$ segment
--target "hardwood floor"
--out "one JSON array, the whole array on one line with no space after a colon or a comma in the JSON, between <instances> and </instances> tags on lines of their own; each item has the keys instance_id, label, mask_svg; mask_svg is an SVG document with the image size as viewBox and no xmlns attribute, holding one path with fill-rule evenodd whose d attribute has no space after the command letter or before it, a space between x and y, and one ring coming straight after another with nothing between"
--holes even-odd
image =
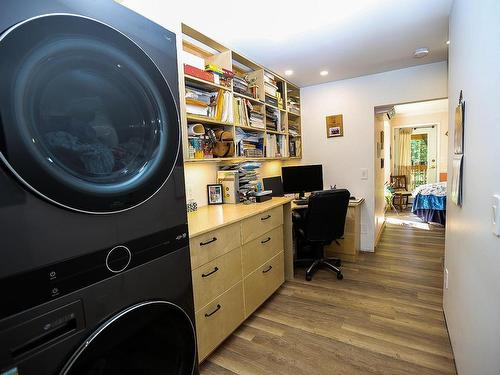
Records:
<instances>
[{"instance_id":1,"label":"hardwood floor","mask_svg":"<svg viewBox=\"0 0 500 375\"><path fill-rule=\"evenodd\" d=\"M201 366L201 375L222 375L243 374L247 375L344 374L348 375L363 374L455 374L454 362L442 309L442 266L444 250L444 228L432 226L427 231L417 220L415 224L387 224L375 253L363 253L357 263L343 263L344 280L338 281L333 273L320 270L310 283L305 281L303 271L297 271L295 281L286 283L250 318L223 343Z\"/></svg>"}]
</instances>

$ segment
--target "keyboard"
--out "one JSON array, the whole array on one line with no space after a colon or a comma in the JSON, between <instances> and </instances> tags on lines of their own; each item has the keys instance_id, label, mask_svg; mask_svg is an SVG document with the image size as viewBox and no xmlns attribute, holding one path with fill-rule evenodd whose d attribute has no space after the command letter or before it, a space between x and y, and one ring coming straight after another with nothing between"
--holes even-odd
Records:
<instances>
[{"instance_id":1,"label":"keyboard","mask_svg":"<svg viewBox=\"0 0 500 375\"><path fill-rule=\"evenodd\" d=\"M308 203L308 199L295 199L293 202L297 205L301 206L302 205L307 205Z\"/></svg>"}]
</instances>

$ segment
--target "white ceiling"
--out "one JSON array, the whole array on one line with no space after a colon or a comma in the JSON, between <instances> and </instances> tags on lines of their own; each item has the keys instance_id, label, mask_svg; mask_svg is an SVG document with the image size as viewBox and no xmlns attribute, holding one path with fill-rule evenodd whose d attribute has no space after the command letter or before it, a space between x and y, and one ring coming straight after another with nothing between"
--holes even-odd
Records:
<instances>
[{"instance_id":1,"label":"white ceiling","mask_svg":"<svg viewBox=\"0 0 500 375\"><path fill-rule=\"evenodd\" d=\"M413 103L398 105L394 106L396 114L401 115L415 115L435 113L448 112L448 99L441 99L439 100L435 100Z\"/></svg>"},{"instance_id":2,"label":"white ceiling","mask_svg":"<svg viewBox=\"0 0 500 375\"><path fill-rule=\"evenodd\" d=\"M300 86L310 85L417 65L447 60L448 17L452 0L261 0L226 2L212 2L205 0L162 1L158 0L120 0L124 3L155 20L159 21L174 17L212 38L280 74L289 68L295 72L289 79ZM431 52L427 57L420 59L413 58L414 49L427 46ZM329 70L328 76L319 76L320 70Z\"/></svg>"}]
</instances>

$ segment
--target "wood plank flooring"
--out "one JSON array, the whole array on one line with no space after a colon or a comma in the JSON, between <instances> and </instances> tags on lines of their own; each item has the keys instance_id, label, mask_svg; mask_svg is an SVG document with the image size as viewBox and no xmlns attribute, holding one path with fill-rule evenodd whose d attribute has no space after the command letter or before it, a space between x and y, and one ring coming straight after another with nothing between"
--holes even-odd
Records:
<instances>
[{"instance_id":1,"label":"wood plank flooring","mask_svg":"<svg viewBox=\"0 0 500 375\"><path fill-rule=\"evenodd\" d=\"M304 271L297 270L295 281L286 283L250 318L225 341L201 366L201 375L247 375L344 374L348 375L365 374L455 374L454 362L442 310L442 268L444 249L444 229L430 225L429 230L407 225L387 224L375 253L363 253L357 263L343 263L344 280L338 281L333 273L319 270L311 282L304 281Z\"/></svg>"}]
</instances>

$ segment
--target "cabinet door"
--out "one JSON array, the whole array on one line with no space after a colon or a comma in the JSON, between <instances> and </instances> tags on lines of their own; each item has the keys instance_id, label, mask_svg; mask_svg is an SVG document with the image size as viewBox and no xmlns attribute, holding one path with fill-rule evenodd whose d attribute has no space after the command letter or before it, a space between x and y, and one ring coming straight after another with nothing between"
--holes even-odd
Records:
<instances>
[{"instance_id":1,"label":"cabinet door","mask_svg":"<svg viewBox=\"0 0 500 375\"><path fill-rule=\"evenodd\" d=\"M244 244L260 236L274 228L275 228L283 224L283 210L282 206L277 207L246 219L242 221L242 243Z\"/></svg>"},{"instance_id":2,"label":"cabinet door","mask_svg":"<svg viewBox=\"0 0 500 375\"><path fill-rule=\"evenodd\" d=\"M284 250L283 235L283 225L276 228L245 244L242 249L243 262L243 275L246 276L260 266L275 256L275 255Z\"/></svg>"},{"instance_id":3,"label":"cabinet door","mask_svg":"<svg viewBox=\"0 0 500 375\"><path fill-rule=\"evenodd\" d=\"M241 248L237 248L226 254L192 271L194 300L195 306L195 311L197 311L218 296L238 282L242 280L241 259Z\"/></svg>"},{"instance_id":4,"label":"cabinet door","mask_svg":"<svg viewBox=\"0 0 500 375\"><path fill-rule=\"evenodd\" d=\"M245 318L244 313L243 292L242 283L240 282L209 304L196 313L196 322L198 345L198 353L200 362L205 358L227 337L238 327Z\"/></svg>"},{"instance_id":5,"label":"cabinet door","mask_svg":"<svg viewBox=\"0 0 500 375\"><path fill-rule=\"evenodd\" d=\"M192 270L240 246L240 223L235 223L195 237L190 239L190 244L191 262Z\"/></svg>"},{"instance_id":6,"label":"cabinet door","mask_svg":"<svg viewBox=\"0 0 500 375\"><path fill-rule=\"evenodd\" d=\"M252 313L268 298L275 292L284 281L284 255L282 251L280 253L250 274L244 280L245 304L245 314L247 317Z\"/></svg>"}]
</instances>

